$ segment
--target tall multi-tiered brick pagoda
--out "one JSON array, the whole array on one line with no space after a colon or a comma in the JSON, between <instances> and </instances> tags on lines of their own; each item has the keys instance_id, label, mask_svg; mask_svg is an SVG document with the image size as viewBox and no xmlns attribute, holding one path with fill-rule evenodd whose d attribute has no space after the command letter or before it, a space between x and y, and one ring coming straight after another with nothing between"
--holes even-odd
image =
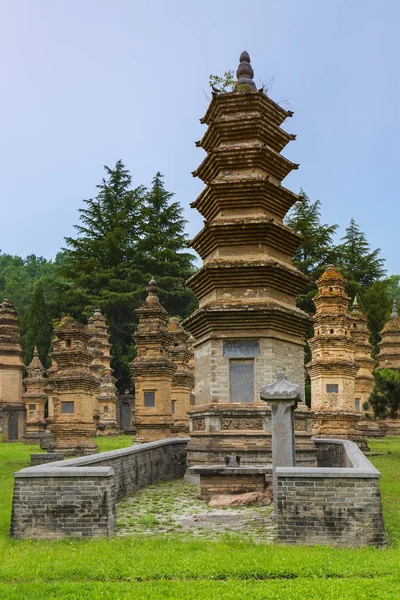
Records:
<instances>
[{"instance_id":1,"label":"tall multi-tiered brick pagoda","mask_svg":"<svg viewBox=\"0 0 400 600\"><path fill-rule=\"evenodd\" d=\"M307 367L311 382L311 406L314 411L314 433L316 437L346 438L361 443L363 441L357 424L361 418L360 407L355 407L355 378L360 366L355 361L356 343L352 336L353 320L348 309L350 299L345 292L346 280L333 265L329 265L317 283L318 293L314 300L316 311L314 318L314 337L308 341L313 358Z\"/></svg>"},{"instance_id":2,"label":"tall multi-tiered brick pagoda","mask_svg":"<svg viewBox=\"0 0 400 600\"><path fill-rule=\"evenodd\" d=\"M38 352L35 346L32 361L26 368L27 375L23 382L26 389L23 395L23 400L26 407L26 433L24 437L24 443L37 444L41 442L45 434L46 424L46 405L48 401L48 397L44 390L47 383L46 376L46 370L41 363Z\"/></svg>"},{"instance_id":3,"label":"tall multi-tiered brick pagoda","mask_svg":"<svg viewBox=\"0 0 400 600\"><path fill-rule=\"evenodd\" d=\"M299 197L281 185L282 180L298 166L284 157L280 151L296 137L281 129L282 123L294 113L281 107L255 86L249 55L243 51L237 73L237 84L233 92L214 93L209 107L201 122L209 127L198 145L208 153L194 174L206 183L206 188L192 205L205 219L204 227L190 243L203 259L203 266L187 282L198 297L200 307L185 320L184 325L194 336L196 391L196 406L191 412L191 441L188 448L189 463L219 462L224 454L239 451L248 462L266 462L270 438L270 411L259 400L260 387L275 380L277 371L284 370L290 380L304 387L304 335L309 323L309 317L296 307L296 296L304 286L307 278L292 265L292 256L299 243L299 237L283 223L283 217ZM310 414L305 407L297 419L299 432L298 455L311 449L310 430Z\"/></svg>"}]
</instances>

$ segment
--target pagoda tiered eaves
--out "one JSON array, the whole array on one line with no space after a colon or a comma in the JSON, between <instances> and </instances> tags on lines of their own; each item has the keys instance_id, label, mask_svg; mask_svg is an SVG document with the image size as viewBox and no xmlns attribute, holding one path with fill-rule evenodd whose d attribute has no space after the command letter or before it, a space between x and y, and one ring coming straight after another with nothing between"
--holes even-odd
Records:
<instances>
[{"instance_id":1,"label":"pagoda tiered eaves","mask_svg":"<svg viewBox=\"0 0 400 600\"><path fill-rule=\"evenodd\" d=\"M238 112L243 113L247 111L252 112L256 110L260 113L266 113L270 122L279 127L288 117L292 117L294 113L285 109L264 94L263 90L259 90L255 92L230 92L221 94L213 95L211 102L204 117L199 120L203 124L209 125L223 114L231 112Z\"/></svg>"},{"instance_id":2,"label":"pagoda tiered eaves","mask_svg":"<svg viewBox=\"0 0 400 600\"><path fill-rule=\"evenodd\" d=\"M301 238L289 228L269 217L248 217L245 221L241 218L233 219L218 219L206 224L196 237L191 242L191 246L203 259L218 247L243 245L244 246L255 246L258 248L262 246L271 246L282 252L287 254L291 257L300 243Z\"/></svg>"},{"instance_id":3,"label":"pagoda tiered eaves","mask_svg":"<svg viewBox=\"0 0 400 600\"><path fill-rule=\"evenodd\" d=\"M257 112L243 115L242 113L222 117L218 120L214 121L200 141L196 143L196 147L201 147L208 152L218 146L234 142L237 143L243 140L256 140L261 143L270 147L277 152L281 152L288 143L296 139L296 136L288 133L280 128L270 124L265 114L261 115Z\"/></svg>"},{"instance_id":4,"label":"pagoda tiered eaves","mask_svg":"<svg viewBox=\"0 0 400 600\"><path fill-rule=\"evenodd\" d=\"M215 260L206 264L189 279L187 283L193 290L199 299L202 298L213 290L221 293L224 289L226 294L231 289L246 289L248 302L253 301L249 290L254 290L253 295L256 299L258 294L262 294L262 290L266 288L279 291L284 294L297 295L303 288L308 279L294 268L267 257L253 261L239 260Z\"/></svg>"},{"instance_id":5,"label":"pagoda tiered eaves","mask_svg":"<svg viewBox=\"0 0 400 600\"><path fill-rule=\"evenodd\" d=\"M265 145L250 142L246 144L244 143L216 148L211 151L205 158L199 167L193 172L193 176L198 177L207 184L223 173L225 175L232 175L235 170L237 175L242 171L260 169L280 181L284 179L292 170L298 169L299 165L294 163L287 159L277 152Z\"/></svg>"},{"instance_id":6,"label":"pagoda tiered eaves","mask_svg":"<svg viewBox=\"0 0 400 600\"><path fill-rule=\"evenodd\" d=\"M211 220L217 216L218 212L231 209L236 209L242 205L249 209L257 208L282 220L290 208L299 200L298 196L286 188L274 182L268 177L256 177L252 176L228 177L211 181L194 202L190 204L191 208L196 208L205 219Z\"/></svg>"},{"instance_id":7,"label":"pagoda tiered eaves","mask_svg":"<svg viewBox=\"0 0 400 600\"><path fill-rule=\"evenodd\" d=\"M236 337L245 324L247 335L254 338L260 330L269 332L267 336L273 336L275 332L283 334L289 338L303 338L305 329L309 326L310 322L309 316L296 308L289 308L275 302L249 302L245 304L241 301L224 301L210 303L203 307L198 309L185 320L186 327L192 332L197 341L203 336L209 334L217 330L225 332L234 330Z\"/></svg>"}]
</instances>

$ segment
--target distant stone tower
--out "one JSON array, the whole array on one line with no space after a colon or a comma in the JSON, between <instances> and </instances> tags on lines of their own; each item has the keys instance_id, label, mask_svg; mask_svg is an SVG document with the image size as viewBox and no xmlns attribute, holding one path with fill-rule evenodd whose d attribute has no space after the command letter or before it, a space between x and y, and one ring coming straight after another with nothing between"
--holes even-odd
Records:
<instances>
[{"instance_id":1,"label":"distant stone tower","mask_svg":"<svg viewBox=\"0 0 400 600\"><path fill-rule=\"evenodd\" d=\"M52 400L53 414L48 420L51 432L55 437L48 450L62 452L66 455L85 455L99 452L93 439L96 429L93 417L99 388L99 380L91 368L93 357L88 350L89 342L92 336L84 325L74 321L69 317L64 317L60 325L55 331L55 337L53 341L52 366L49 370L49 384L46 388Z\"/></svg>"},{"instance_id":2,"label":"distant stone tower","mask_svg":"<svg viewBox=\"0 0 400 600\"><path fill-rule=\"evenodd\" d=\"M375 360L371 357L372 347L369 341L370 333L367 326L367 319L361 311L356 298L353 303L351 315L353 322L351 328L352 337L355 343L355 361L359 366L355 379L355 394L354 409L359 410L363 409L363 404L368 401L374 386L374 378L372 374L375 364Z\"/></svg>"},{"instance_id":3,"label":"distant stone tower","mask_svg":"<svg viewBox=\"0 0 400 600\"><path fill-rule=\"evenodd\" d=\"M398 312L396 300L393 300L393 307L391 315L389 319L380 333L381 337L381 340L379 344L379 353L377 357L377 369L382 369L386 368L393 369L400 369L400 318Z\"/></svg>"},{"instance_id":4,"label":"distant stone tower","mask_svg":"<svg viewBox=\"0 0 400 600\"><path fill-rule=\"evenodd\" d=\"M314 318L314 337L308 341L313 358L307 367L311 382L311 406L314 411L314 436L319 437L337 437L362 442L362 437L358 428L358 422L361 417L360 408L355 411L355 378L360 366L355 361L356 343L352 336L353 320L348 311L349 299L345 292L346 280L333 265L329 265L317 283L318 293L314 300L316 311Z\"/></svg>"},{"instance_id":5,"label":"distant stone tower","mask_svg":"<svg viewBox=\"0 0 400 600\"><path fill-rule=\"evenodd\" d=\"M97 431L98 435L112 435L117 433L117 418L116 414L117 404L117 393L115 385L116 379L112 376L111 361L112 358L110 353L111 347L109 340L109 333L105 317L102 315L101 311L98 307L92 316L88 320L88 331L94 338L98 340L97 347L101 352L98 358L99 364L102 368L99 369L98 375L100 379L100 386L96 406L97 413L96 422Z\"/></svg>"},{"instance_id":6,"label":"distant stone tower","mask_svg":"<svg viewBox=\"0 0 400 600\"><path fill-rule=\"evenodd\" d=\"M188 412L191 408L191 401L193 397L193 391L195 379L190 364L194 351L189 348L189 342L190 334L185 331L179 321L179 317L171 317L169 320L167 330L171 337L171 341L168 347L168 352L169 358L178 366L172 380L171 398L172 402L172 431L173 435L187 435L189 431L189 419Z\"/></svg>"},{"instance_id":7,"label":"distant stone tower","mask_svg":"<svg viewBox=\"0 0 400 600\"><path fill-rule=\"evenodd\" d=\"M5 299L0 305L0 420L3 426L3 442L20 440L25 432L25 406L22 399L23 386L22 383L24 367L22 359L23 355L20 334L20 330L17 313L9 300Z\"/></svg>"},{"instance_id":8,"label":"distant stone tower","mask_svg":"<svg viewBox=\"0 0 400 600\"><path fill-rule=\"evenodd\" d=\"M26 390L22 397L25 404L27 417L26 422L26 433L24 437L24 443L38 444L42 441L46 428L46 405L48 401L48 397L45 392L45 388L47 384L46 371L42 364L36 347L35 346L32 361L26 368L27 375L24 380L24 385Z\"/></svg>"},{"instance_id":9,"label":"distant stone tower","mask_svg":"<svg viewBox=\"0 0 400 600\"><path fill-rule=\"evenodd\" d=\"M135 310L139 320L139 325L133 336L136 345L137 355L131 363L131 370L134 378L135 392L135 410L134 425L137 431L135 442L146 442L170 437L173 422L172 411L172 381L178 366L169 358L167 349L171 342L171 336L166 330L167 318L167 313L160 303L157 295L159 291L156 281L151 280L147 289L148 294L145 303Z\"/></svg>"},{"instance_id":10,"label":"distant stone tower","mask_svg":"<svg viewBox=\"0 0 400 600\"><path fill-rule=\"evenodd\" d=\"M376 420L371 406L364 408L365 403L368 402L374 387L374 378L372 372L375 365L375 360L371 357L372 346L368 340L371 334L367 326L367 319L360 310L356 297L353 303L351 315L353 320L351 332L352 337L356 344L355 351L355 361L359 366L355 379L355 395L354 406L355 410L362 410L364 416L358 421L358 426L361 434L367 438L378 437L382 437L383 433Z\"/></svg>"},{"instance_id":11,"label":"distant stone tower","mask_svg":"<svg viewBox=\"0 0 400 600\"><path fill-rule=\"evenodd\" d=\"M400 369L400 318L398 313L397 302L393 299L393 307L391 315L389 319L380 333L381 337L381 341L379 344L379 353L377 357L377 369ZM400 435L400 418L398 414L395 418L387 418L379 420L379 424L382 431L387 435Z\"/></svg>"},{"instance_id":12,"label":"distant stone tower","mask_svg":"<svg viewBox=\"0 0 400 600\"><path fill-rule=\"evenodd\" d=\"M207 156L193 174L207 185L192 206L205 218L203 230L190 242L202 259L204 264L187 282L199 299L199 308L184 321L183 326L194 335L196 405L191 412L191 440L187 452L193 462L220 462L226 453L241 453L244 461L264 463L267 459L270 433L270 410L259 399L261 386L275 381L277 371L285 371L290 381L299 384L304 390L304 336L311 319L296 306L296 298L308 279L292 265L292 257L301 239L282 222L288 210L298 200L297 196L281 185L282 180L298 166L282 156L281 151L295 137L279 127L293 113L281 107L255 86L249 54L244 51L240 57L235 90L231 92L213 93L211 102L201 123L208 125L206 133L197 145L206 151ZM308 443L307 425L302 421L304 449ZM299 440L298 448L300 457L302 445Z\"/></svg>"}]
</instances>

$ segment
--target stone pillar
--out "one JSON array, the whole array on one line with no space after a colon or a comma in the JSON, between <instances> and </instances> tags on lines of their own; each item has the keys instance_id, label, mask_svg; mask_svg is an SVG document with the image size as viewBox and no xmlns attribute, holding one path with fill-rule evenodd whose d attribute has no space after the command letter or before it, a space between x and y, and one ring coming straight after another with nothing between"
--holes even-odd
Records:
<instances>
[{"instance_id":1,"label":"stone pillar","mask_svg":"<svg viewBox=\"0 0 400 600\"><path fill-rule=\"evenodd\" d=\"M276 382L262 386L260 393L261 400L268 403L271 407L272 452L274 499L275 514L277 511L277 488L276 467L294 467L296 464L294 422L294 412L298 402L303 400L303 394L302 389L299 385L288 382L287 377L283 371L278 371Z\"/></svg>"}]
</instances>

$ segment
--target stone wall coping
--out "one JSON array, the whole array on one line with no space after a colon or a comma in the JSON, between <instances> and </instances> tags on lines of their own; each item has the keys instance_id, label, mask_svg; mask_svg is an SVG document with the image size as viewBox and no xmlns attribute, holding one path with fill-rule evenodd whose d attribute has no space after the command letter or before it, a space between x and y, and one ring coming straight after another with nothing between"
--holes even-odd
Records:
<instances>
[{"instance_id":1,"label":"stone wall coping","mask_svg":"<svg viewBox=\"0 0 400 600\"><path fill-rule=\"evenodd\" d=\"M38 478L49 477L53 478L62 477L73 477L74 479L84 477L110 477L114 476L114 469L110 467L80 468L62 468L58 466L55 467L49 465L55 465L57 463L49 463L48 466L38 465L34 467L23 469L20 471L13 474L14 478Z\"/></svg>"},{"instance_id":2,"label":"stone wall coping","mask_svg":"<svg viewBox=\"0 0 400 600\"><path fill-rule=\"evenodd\" d=\"M228 467L224 465L195 465L187 469L187 474L212 475L245 475L268 474L272 474L272 467L262 466L253 466L249 465L241 467Z\"/></svg>"},{"instance_id":3,"label":"stone wall coping","mask_svg":"<svg viewBox=\"0 0 400 600\"><path fill-rule=\"evenodd\" d=\"M305 477L310 478L380 478L380 473L365 456L355 443L349 440L335 439L325 439L313 438L315 444L330 444L341 445L344 449L347 458L353 467L277 467L276 472L278 477L283 476L293 478L301 478Z\"/></svg>"},{"instance_id":4,"label":"stone wall coping","mask_svg":"<svg viewBox=\"0 0 400 600\"><path fill-rule=\"evenodd\" d=\"M100 462L107 461L161 447L168 445L181 444L187 444L190 438L166 438L166 439L134 445L130 447L105 452L91 455L37 465L25 468L13 474L14 477L47 477L72 476L76 477L85 476L111 476L114 472L112 467L92 467L90 466ZM90 468L83 469L85 466Z\"/></svg>"}]
</instances>

